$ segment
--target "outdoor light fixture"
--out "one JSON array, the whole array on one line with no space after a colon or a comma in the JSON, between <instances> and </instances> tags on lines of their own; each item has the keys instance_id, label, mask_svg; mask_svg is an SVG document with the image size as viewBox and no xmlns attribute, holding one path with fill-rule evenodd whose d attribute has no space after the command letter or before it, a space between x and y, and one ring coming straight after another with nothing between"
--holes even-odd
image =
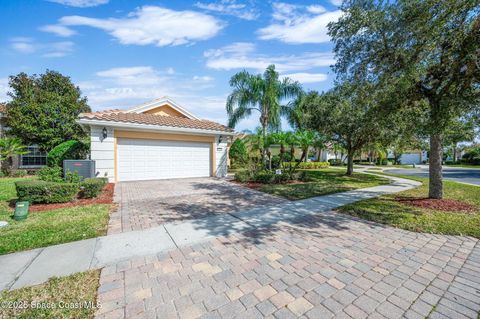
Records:
<instances>
[{"instance_id":1,"label":"outdoor light fixture","mask_svg":"<svg viewBox=\"0 0 480 319\"><path fill-rule=\"evenodd\" d=\"M223 137L221 134L219 137L218 143L220 144L222 141Z\"/></svg>"},{"instance_id":2,"label":"outdoor light fixture","mask_svg":"<svg viewBox=\"0 0 480 319\"><path fill-rule=\"evenodd\" d=\"M104 127L102 131L103 140L104 139L108 138L107 137L107 132L108 134L106 127Z\"/></svg>"}]
</instances>

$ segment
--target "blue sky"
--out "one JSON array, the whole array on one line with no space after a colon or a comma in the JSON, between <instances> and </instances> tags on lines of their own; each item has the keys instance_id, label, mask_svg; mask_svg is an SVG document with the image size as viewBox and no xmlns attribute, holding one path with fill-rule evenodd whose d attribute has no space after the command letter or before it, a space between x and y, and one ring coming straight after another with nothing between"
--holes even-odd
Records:
<instances>
[{"instance_id":1,"label":"blue sky","mask_svg":"<svg viewBox=\"0 0 480 319\"><path fill-rule=\"evenodd\" d=\"M113 0L1 0L0 17L3 24L0 54L0 101L7 100L8 76L21 72L42 73L47 69L55 70L71 77L87 97L93 110L130 107L152 99L167 95L200 117L226 123L225 100L230 91L228 81L232 75L243 69L256 73L262 72L268 64L274 63L281 74L300 81L306 89L323 91L332 86L334 75L329 66L335 62L327 33L326 24L339 18L339 0L282 2L253 0L145 1ZM254 129L258 123L258 113L238 124L237 129Z\"/></svg>"}]
</instances>

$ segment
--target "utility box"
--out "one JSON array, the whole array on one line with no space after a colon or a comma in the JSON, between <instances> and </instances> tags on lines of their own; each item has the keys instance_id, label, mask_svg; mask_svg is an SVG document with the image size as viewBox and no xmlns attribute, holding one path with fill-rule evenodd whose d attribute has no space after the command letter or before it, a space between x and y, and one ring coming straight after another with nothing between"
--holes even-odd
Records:
<instances>
[{"instance_id":1,"label":"utility box","mask_svg":"<svg viewBox=\"0 0 480 319\"><path fill-rule=\"evenodd\" d=\"M77 172L79 176L83 177L83 179L88 178L94 178L95 176L95 161L93 160L64 160L63 163L64 176L66 176L67 172Z\"/></svg>"}]
</instances>

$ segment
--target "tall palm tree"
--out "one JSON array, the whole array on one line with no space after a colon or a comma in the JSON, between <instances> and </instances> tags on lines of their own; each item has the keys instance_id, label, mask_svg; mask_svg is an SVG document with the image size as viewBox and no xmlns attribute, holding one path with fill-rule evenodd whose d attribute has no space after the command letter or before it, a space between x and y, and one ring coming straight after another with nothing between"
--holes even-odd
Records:
<instances>
[{"instance_id":1,"label":"tall palm tree","mask_svg":"<svg viewBox=\"0 0 480 319\"><path fill-rule=\"evenodd\" d=\"M263 136L265 142L266 138L267 129L276 129L280 128L282 108L281 104L282 100L287 99L296 98L302 91L300 83L287 78L280 80L279 73L275 71L275 65L269 65L263 75L258 74L254 75L244 70L234 75L230 80L230 85L233 89L232 93L227 97L226 108L229 117L228 126L233 127L241 120L251 115L253 111L257 111L261 114L259 118ZM262 153L265 159L266 150L264 149Z\"/></svg>"}]
</instances>

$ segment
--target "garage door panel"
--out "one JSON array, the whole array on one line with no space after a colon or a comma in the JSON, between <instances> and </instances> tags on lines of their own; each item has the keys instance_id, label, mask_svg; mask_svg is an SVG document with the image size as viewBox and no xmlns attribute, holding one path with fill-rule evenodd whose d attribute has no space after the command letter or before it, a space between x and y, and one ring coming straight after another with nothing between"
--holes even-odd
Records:
<instances>
[{"instance_id":1,"label":"garage door panel","mask_svg":"<svg viewBox=\"0 0 480 319\"><path fill-rule=\"evenodd\" d=\"M117 139L117 145L118 181L174 178L185 177L203 177L210 176L210 143L188 142L157 140L135 139Z\"/></svg>"}]
</instances>

